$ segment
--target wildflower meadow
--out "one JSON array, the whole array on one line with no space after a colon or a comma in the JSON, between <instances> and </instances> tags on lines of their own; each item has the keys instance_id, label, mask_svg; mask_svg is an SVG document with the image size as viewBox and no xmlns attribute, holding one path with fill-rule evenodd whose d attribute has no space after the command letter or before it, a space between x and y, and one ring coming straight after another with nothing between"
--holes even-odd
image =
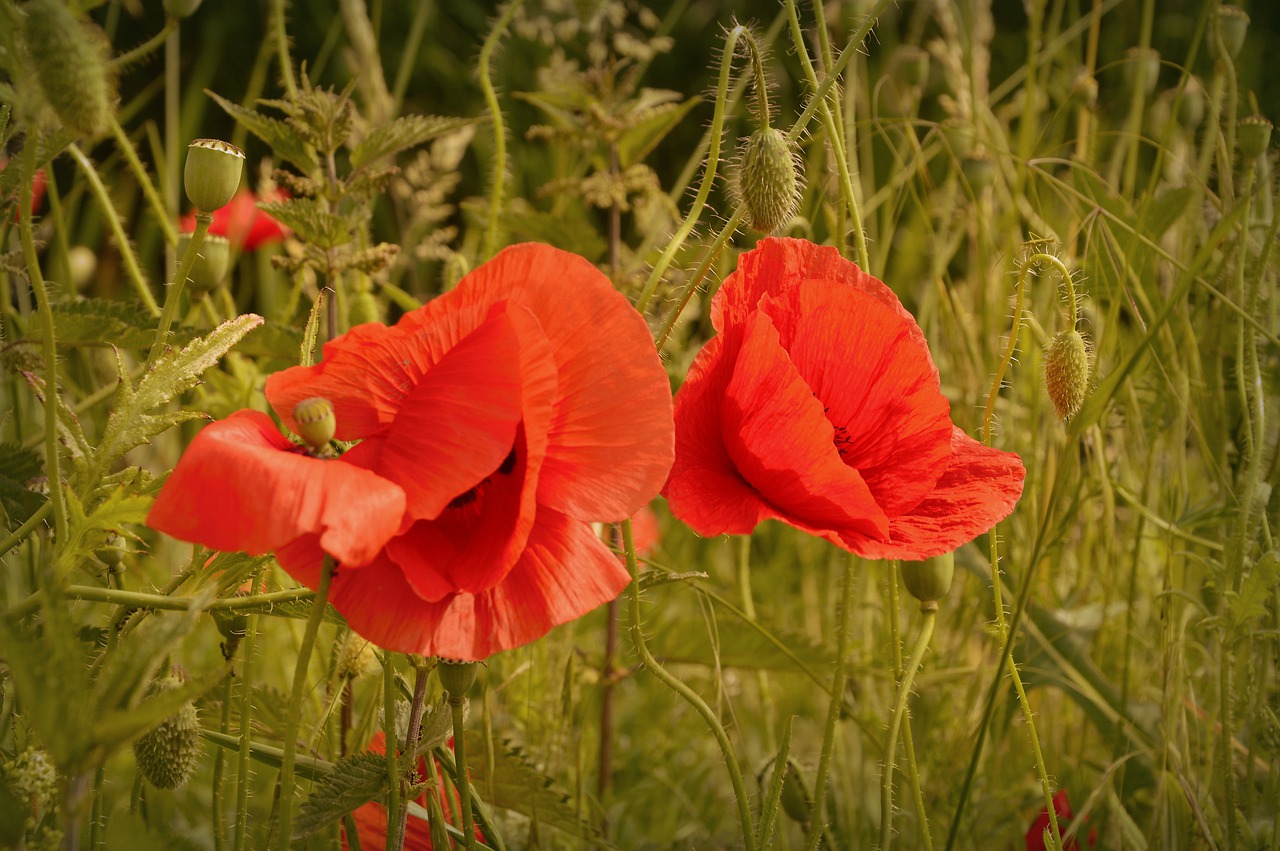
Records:
<instances>
[{"instance_id":1,"label":"wildflower meadow","mask_svg":"<svg viewBox=\"0 0 1280 851\"><path fill-rule=\"evenodd\" d=\"M1277 154L1279 8L1261 0L511 0L503 5L373 0L0 0L0 847L22 849L830 849L1280 850L1280 277Z\"/></svg>"}]
</instances>

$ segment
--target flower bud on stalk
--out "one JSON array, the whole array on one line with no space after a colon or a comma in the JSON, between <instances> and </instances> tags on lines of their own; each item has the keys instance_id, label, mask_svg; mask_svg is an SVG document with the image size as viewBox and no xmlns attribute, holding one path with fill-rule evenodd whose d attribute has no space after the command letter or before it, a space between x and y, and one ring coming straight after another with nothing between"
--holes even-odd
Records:
<instances>
[{"instance_id":1,"label":"flower bud on stalk","mask_svg":"<svg viewBox=\"0 0 1280 851\"><path fill-rule=\"evenodd\" d=\"M1069 419L1080 410L1087 393L1089 374L1089 357L1088 348L1081 334L1074 330L1061 332L1053 338L1046 355L1046 366L1045 379L1047 392L1054 406L1057 416L1064 421Z\"/></svg>"},{"instance_id":2,"label":"flower bud on stalk","mask_svg":"<svg viewBox=\"0 0 1280 851\"><path fill-rule=\"evenodd\" d=\"M1260 115L1251 115L1240 120L1238 126L1237 142L1241 153L1247 161L1251 162L1264 155L1269 146L1273 126L1271 121Z\"/></svg>"},{"instance_id":3,"label":"flower bud on stalk","mask_svg":"<svg viewBox=\"0 0 1280 851\"><path fill-rule=\"evenodd\" d=\"M747 208L750 226L763 233L774 233L787 223L794 213L799 200L800 188L795 161L785 135L775 128L762 128L755 131L747 140L741 149L737 180L738 195Z\"/></svg>"},{"instance_id":4,"label":"flower bud on stalk","mask_svg":"<svg viewBox=\"0 0 1280 851\"><path fill-rule=\"evenodd\" d=\"M215 290L225 278L230 264L230 243L225 237L214 234L206 234L196 259L189 273L187 283L193 298ZM179 257L184 255L193 235L189 233L185 233L178 236L177 253Z\"/></svg>"},{"instance_id":5,"label":"flower bud on stalk","mask_svg":"<svg viewBox=\"0 0 1280 851\"><path fill-rule=\"evenodd\" d=\"M436 669L442 686L448 696L450 703L461 702L476 680L479 662L461 662L440 658Z\"/></svg>"},{"instance_id":6,"label":"flower bud on stalk","mask_svg":"<svg viewBox=\"0 0 1280 851\"><path fill-rule=\"evenodd\" d=\"M917 562L903 562L901 568L904 584L911 595L925 606L932 606L936 609L936 602L948 593L954 576L954 552L950 552L936 556Z\"/></svg>"},{"instance_id":7,"label":"flower bud on stalk","mask_svg":"<svg viewBox=\"0 0 1280 851\"><path fill-rule=\"evenodd\" d=\"M211 213L227 205L239 187L245 156L241 149L229 143L213 139L196 139L189 144L184 173L184 186L189 200L201 212Z\"/></svg>"},{"instance_id":8,"label":"flower bud on stalk","mask_svg":"<svg viewBox=\"0 0 1280 851\"><path fill-rule=\"evenodd\" d=\"M1133 47L1126 51L1126 61L1124 67L1125 80L1131 91L1138 84L1139 72L1142 72L1143 96L1150 96L1156 88L1160 71L1160 55L1158 51L1148 48Z\"/></svg>"},{"instance_id":9,"label":"flower bud on stalk","mask_svg":"<svg viewBox=\"0 0 1280 851\"><path fill-rule=\"evenodd\" d=\"M191 16L200 6L203 0L163 0L162 5L167 15L176 19L184 19Z\"/></svg>"},{"instance_id":10,"label":"flower bud on stalk","mask_svg":"<svg viewBox=\"0 0 1280 851\"><path fill-rule=\"evenodd\" d=\"M324 449L333 438L336 431L336 418L332 402L324 397L314 397L298 402L293 411L293 416L297 424L299 436L314 450Z\"/></svg>"},{"instance_id":11,"label":"flower bud on stalk","mask_svg":"<svg viewBox=\"0 0 1280 851\"><path fill-rule=\"evenodd\" d=\"M1242 9L1236 6L1224 4L1218 7L1216 21L1222 44L1226 54L1226 58L1234 59L1238 57L1243 47L1250 22L1250 16Z\"/></svg>"},{"instance_id":12,"label":"flower bud on stalk","mask_svg":"<svg viewBox=\"0 0 1280 851\"><path fill-rule=\"evenodd\" d=\"M106 134L110 123L112 93L107 61L107 39L97 28L78 19L62 0L31 0L22 7L26 15L25 38L29 56L36 72L35 76L47 100L66 129L74 135L93 138Z\"/></svg>"},{"instance_id":13,"label":"flower bud on stalk","mask_svg":"<svg viewBox=\"0 0 1280 851\"><path fill-rule=\"evenodd\" d=\"M200 748L200 728L197 711L193 702L187 701L179 711L135 742L133 747L138 770L156 788L171 789L184 785L193 773ZM154 684L153 691L160 693L182 687L182 679L171 676Z\"/></svg>"},{"instance_id":14,"label":"flower bud on stalk","mask_svg":"<svg viewBox=\"0 0 1280 851\"><path fill-rule=\"evenodd\" d=\"M353 327L357 325L375 322L382 322L381 310L372 292L368 290L363 290L353 293L348 311L348 324Z\"/></svg>"}]
</instances>

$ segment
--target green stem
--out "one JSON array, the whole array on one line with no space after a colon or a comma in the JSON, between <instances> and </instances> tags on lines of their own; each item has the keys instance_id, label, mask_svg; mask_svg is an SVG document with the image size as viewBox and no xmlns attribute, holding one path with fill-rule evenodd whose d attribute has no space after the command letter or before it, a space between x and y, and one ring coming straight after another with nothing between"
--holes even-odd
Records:
<instances>
[{"instance_id":1,"label":"green stem","mask_svg":"<svg viewBox=\"0 0 1280 851\"><path fill-rule=\"evenodd\" d=\"M234 842L234 851L246 851L248 814L248 798L250 782L250 762L252 739L252 706L251 702L252 686L252 666L257 629L258 615L250 614L247 621L244 642L244 656L240 672L241 688L239 699L239 712L240 734L237 764L236 820Z\"/></svg>"},{"instance_id":2,"label":"green stem","mask_svg":"<svg viewBox=\"0 0 1280 851\"><path fill-rule=\"evenodd\" d=\"M220 748L214 755L214 764L211 785L211 806L213 839L215 851L222 851L225 841L223 819L223 776L225 772L226 753ZM223 686L222 705L219 726L220 732L227 734L230 727L230 718L234 677L227 677Z\"/></svg>"},{"instance_id":3,"label":"green stem","mask_svg":"<svg viewBox=\"0 0 1280 851\"><path fill-rule=\"evenodd\" d=\"M126 233L105 186L89 159L74 142L66 148L85 177L106 221L112 230L126 275L145 306L155 316L159 316L161 311L144 278Z\"/></svg>"},{"instance_id":4,"label":"green stem","mask_svg":"<svg viewBox=\"0 0 1280 851\"><path fill-rule=\"evenodd\" d=\"M183 290L196 260L213 218L212 214L201 211L196 214L196 227L184 253L173 282L169 286L153 345L147 360L147 367L154 365L165 348L169 332L177 312Z\"/></svg>"},{"instance_id":5,"label":"green stem","mask_svg":"<svg viewBox=\"0 0 1280 851\"><path fill-rule=\"evenodd\" d=\"M6 554L15 547L41 523L54 508L54 502L51 498L43 504L17 529L0 542L0 555Z\"/></svg>"},{"instance_id":6,"label":"green stem","mask_svg":"<svg viewBox=\"0 0 1280 851\"><path fill-rule=\"evenodd\" d=\"M405 771L413 771L416 762L415 755L418 750L418 742L421 732L421 722L424 709L426 692L430 669L424 664L420 664L416 666L415 688L410 710L405 746L405 751L409 758L409 765ZM397 821L387 823L396 825L394 842L389 845L390 851L403 851L406 837L408 810L407 806L399 813Z\"/></svg>"},{"instance_id":7,"label":"green stem","mask_svg":"<svg viewBox=\"0 0 1280 851\"><path fill-rule=\"evenodd\" d=\"M882 774L881 797L880 850L887 851L891 843L893 814L893 779L896 747L915 675L918 671L933 634L937 615L937 602L927 602L920 605L923 618L920 634L900 680L886 743Z\"/></svg>"},{"instance_id":8,"label":"green stem","mask_svg":"<svg viewBox=\"0 0 1280 851\"><path fill-rule=\"evenodd\" d=\"M475 832L470 797L471 786L466 768L467 764L465 740L465 725L463 711L466 702L464 698L450 696L449 701L453 720L454 748L457 770L457 788L459 795L465 846L469 850L475 848Z\"/></svg>"},{"instance_id":9,"label":"green stem","mask_svg":"<svg viewBox=\"0 0 1280 851\"><path fill-rule=\"evenodd\" d=\"M275 42L281 77L289 100L297 100L298 91L288 47L288 40L285 23L285 8L287 0L273 0L271 9L272 37Z\"/></svg>"},{"instance_id":10,"label":"green stem","mask_svg":"<svg viewBox=\"0 0 1280 851\"><path fill-rule=\"evenodd\" d=\"M505 190L506 170L506 131L501 109L492 80L492 60L498 44L523 0L511 0L483 44L479 59L479 69L480 83L487 109L491 115L494 131L494 158L488 217L482 253L484 259L490 258L497 249L499 220Z\"/></svg>"},{"instance_id":11,"label":"green stem","mask_svg":"<svg viewBox=\"0 0 1280 851\"><path fill-rule=\"evenodd\" d=\"M383 670L383 709L384 755L389 788L387 808L388 825L395 824L401 806L400 795L400 777L398 763L398 737L396 733L396 683L394 669L394 654L384 651L382 658ZM388 848L392 831L387 830Z\"/></svg>"},{"instance_id":12,"label":"green stem","mask_svg":"<svg viewBox=\"0 0 1280 851\"><path fill-rule=\"evenodd\" d=\"M176 245L178 238L178 233L171 219L171 214L137 155L132 143L113 113L110 117L112 134L115 139L143 193L151 207L164 235L166 243L171 246Z\"/></svg>"},{"instance_id":13,"label":"green stem","mask_svg":"<svg viewBox=\"0 0 1280 851\"><path fill-rule=\"evenodd\" d=\"M661 351L680 316L699 287L731 236L735 233L745 216L745 205L739 205L706 251L702 260L683 288L676 307L666 319L655 341L656 348Z\"/></svg>"},{"instance_id":14,"label":"green stem","mask_svg":"<svg viewBox=\"0 0 1280 851\"><path fill-rule=\"evenodd\" d=\"M178 20L174 18L167 18L163 27L153 36L141 44L124 53L118 55L111 60L110 67L113 71L118 72L144 59L162 45L170 33L178 28L179 24Z\"/></svg>"},{"instance_id":15,"label":"green stem","mask_svg":"<svg viewBox=\"0 0 1280 851\"><path fill-rule=\"evenodd\" d=\"M308 619L297 658L286 720L282 762L279 778L279 848L289 849L292 832L293 801L294 797L293 778L302 703L310 658L315 642L319 626L325 611L334 568L334 559L326 553L311 614ZM389 744L387 750L392 750L395 745Z\"/></svg>"},{"instance_id":16,"label":"green stem","mask_svg":"<svg viewBox=\"0 0 1280 851\"><path fill-rule=\"evenodd\" d=\"M44 405L45 427L45 471L55 523L56 542L61 545L67 541L67 517L63 497L57 434L57 427L59 402L55 326L48 293L37 256L32 227L32 205L34 178L36 167L36 145L33 139L29 139L23 153L19 207L19 234L31 288L36 300L43 338L42 342L45 371Z\"/></svg>"},{"instance_id":17,"label":"green stem","mask_svg":"<svg viewBox=\"0 0 1280 851\"><path fill-rule=\"evenodd\" d=\"M811 851L816 851L825 830L824 817L827 777L834 750L835 735L843 701L846 673L846 659L849 649L850 617L852 602L854 555L846 560L842 580L841 602L837 615L837 655L831 695L824 730L823 742L814 787L814 805L807 847Z\"/></svg>"},{"instance_id":18,"label":"green stem","mask_svg":"<svg viewBox=\"0 0 1280 851\"><path fill-rule=\"evenodd\" d=\"M758 121L762 130L769 130L771 113L768 95L768 83L762 53L752 30L746 29L743 33L744 42L748 50L754 76L757 105ZM722 101L718 96L717 105Z\"/></svg>"},{"instance_id":19,"label":"green stem","mask_svg":"<svg viewBox=\"0 0 1280 851\"><path fill-rule=\"evenodd\" d=\"M631 622L630 631L633 643L645 667L661 681L688 702L703 718L716 738L726 762L739 811L744 849L754 851L756 847L750 806L740 768L725 729L707 703L690 688L663 668L648 648L641 628L638 568L633 538L631 520L622 521L621 530L627 566L632 578L629 593Z\"/></svg>"},{"instance_id":20,"label":"green stem","mask_svg":"<svg viewBox=\"0 0 1280 851\"><path fill-rule=\"evenodd\" d=\"M103 808L103 784L106 770L100 766L95 775L93 789L93 799L90 817L89 842L89 851L97 851L101 848L105 848L103 822L104 817Z\"/></svg>"}]
</instances>

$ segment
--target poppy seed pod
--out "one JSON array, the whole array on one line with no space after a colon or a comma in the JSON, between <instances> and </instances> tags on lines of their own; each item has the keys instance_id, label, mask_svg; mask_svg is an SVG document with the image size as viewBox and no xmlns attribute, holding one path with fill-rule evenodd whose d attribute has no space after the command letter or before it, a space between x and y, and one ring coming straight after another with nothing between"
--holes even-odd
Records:
<instances>
[{"instance_id":1,"label":"poppy seed pod","mask_svg":"<svg viewBox=\"0 0 1280 851\"><path fill-rule=\"evenodd\" d=\"M196 139L189 144L184 173L184 185L188 198L200 212L213 212L227 205L235 194L240 182L245 156L240 148L223 141L211 139Z\"/></svg>"},{"instance_id":2,"label":"poppy seed pod","mask_svg":"<svg viewBox=\"0 0 1280 851\"><path fill-rule=\"evenodd\" d=\"M904 584L911 595L923 604L934 604L948 593L954 576L954 552L949 552L920 561L911 561L903 562L901 567Z\"/></svg>"},{"instance_id":3,"label":"poppy seed pod","mask_svg":"<svg viewBox=\"0 0 1280 851\"><path fill-rule=\"evenodd\" d=\"M1053 338L1046 355L1046 370L1045 375L1046 389L1054 406L1057 416L1064 421L1075 415L1082 406L1087 392L1089 372L1089 355L1087 346L1081 334L1073 329L1061 332Z\"/></svg>"},{"instance_id":4,"label":"poppy seed pod","mask_svg":"<svg viewBox=\"0 0 1280 851\"><path fill-rule=\"evenodd\" d=\"M77 18L62 0L31 0L22 7L26 14L25 37L29 56L36 72L35 76L47 100L66 129L76 136L98 137L106 133L110 122L111 89L105 37L95 39L96 32Z\"/></svg>"},{"instance_id":5,"label":"poppy seed pod","mask_svg":"<svg viewBox=\"0 0 1280 851\"><path fill-rule=\"evenodd\" d=\"M333 405L328 399L321 397L313 397L300 402L293 408L293 416L297 424L298 433L308 445L315 449L323 448L332 440L336 431L336 417Z\"/></svg>"},{"instance_id":6,"label":"poppy seed pod","mask_svg":"<svg viewBox=\"0 0 1280 851\"><path fill-rule=\"evenodd\" d=\"M230 264L230 243L226 238L213 234L206 234L195 262L191 268L187 283L192 295L201 295L217 288L225 278ZM180 258L184 255L191 240L191 234L184 233L179 235L176 254Z\"/></svg>"},{"instance_id":7,"label":"poppy seed pod","mask_svg":"<svg viewBox=\"0 0 1280 851\"><path fill-rule=\"evenodd\" d=\"M738 195L747 208L749 222L754 229L767 234L779 230L792 216L798 202L800 189L796 165L788 142L782 132L774 128L763 128L755 131L744 144L741 150L737 179Z\"/></svg>"},{"instance_id":8,"label":"poppy seed pod","mask_svg":"<svg viewBox=\"0 0 1280 851\"><path fill-rule=\"evenodd\" d=\"M1250 22L1250 16L1242 9L1236 6L1224 4L1218 7L1216 20L1219 34L1227 57L1218 57L1234 59L1239 55L1243 47Z\"/></svg>"},{"instance_id":9,"label":"poppy seed pod","mask_svg":"<svg viewBox=\"0 0 1280 851\"><path fill-rule=\"evenodd\" d=\"M1262 156L1268 150L1273 125L1268 119L1260 115L1252 115L1240 120L1238 127L1237 143L1241 153L1246 159L1251 162Z\"/></svg>"},{"instance_id":10,"label":"poppy seed pod","mask_svg":"<svg viewBox=\"0 0 1280 851\"><path fill-rule=\"evenodd\" d=\"M187 701L177 713L164 721L135 742L133 748L138 769L141 775L156 788L173 789L185 784L193 772L199 752L200 730L197 711L193 702ZM158 693L181 688L182 682L178 677L170 676L153 684L153 692Z\"/></svg>"},{"instance_id":11,"label":"poppy seed pod","mask_svg":"<svg viewBox=\"0 0 1280 851\"><path fill-rule=\"evenodd\" d=\"M451 702L461 701L475 682L479 666L479 662L462 662L440 658L436 669L442 686L448 695Z\"/></svg>"},{"instance_id":12,"label":"poppy seed pod","mask_svg":"<svg viewBox=\"0 0 1280 851\"><path fill-rule=\"evenodd\" d=\"M1124 68L1125 80L1131 91L1138 85L1141 72L1142 95L1149 96L1154 92L1158 81L1160 70L1160 55L1158 51L1148 48L1133 47L1126 51Z\"/></svg>"},{"instance_id":13,"label":"poppy seed pod","mask_svg":"<svg viewBox=\"0 0 1280 851\"><path fill-rule=\"evenodd\" d=\"M176 19L184 19L191 16L200 6L203 0L163 0L163 7L167 15Z\"/></svg>"}]
</instances>

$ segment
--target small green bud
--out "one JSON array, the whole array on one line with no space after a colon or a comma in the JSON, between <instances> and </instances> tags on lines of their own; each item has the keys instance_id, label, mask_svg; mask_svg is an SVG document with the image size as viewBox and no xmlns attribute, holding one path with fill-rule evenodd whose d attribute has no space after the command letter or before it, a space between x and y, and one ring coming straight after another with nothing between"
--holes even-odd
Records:
<instances>
[{"instance_id":1,"label":"small green bud","mask_svg":"<svg viewBox=\"0 0 1280 851\"><path fill-rule=\"evenodd\" d=\"M452 702L461 701L475 682L479 666L479 662L472 662L449 660L440 658L436 669L442 686Z\"/></svg>"},{"instance_id":2,"label":"small green bud","mask_svg":"<svg viewBox=\"0 0 1280 851\"><path fill-rule=\"evenodd\" d=\"M133 746L137 767L142 776L156 788L173 789L184 785L192 774L200 751L200 728L197 711L193 702L188 701L173 715L136 741ZM174 675L153 683L152 693L161 693L182 687L182 680Z\"/></svg>"},{"instance_id":3,"label":"small green bud","mask_svg":"<svg viewBox=\"0 0 1280 851\"><path fill-rule=\"evenodd\" d=\"M796 163L784 134L775 128L755 130L741 148L737 179L738 195L747 208L750 225L761 233L773 233L783 227L792 216L798 203L800 190Z\"/></svg>"},{"instance_id":4,"label":"small green bud","mask_svg":"<svg viewBox=\"0 0 1280 851\"><path fill-rule=\"evenodd\" d=\"M1204 117L1205 105L1205 93L1203 85L1194 77L1190 77L1183 90L1176 114L1176 118L1184 129L1193 130L1199 126Z\"/></svg>"},{"instance_id":5,"label":"small green bud","mask_svg":"<svg viewBox=\"0 0 1280 851\"><path fill-rule=\"evenodd\" d=\"M336 433L336 415L331 401L322 397L313 397L300 402L294 407L293 414L298 433L308 445L317 450L326 446Z\"/></svg>"},{"instance_id":6,"label":"small green bud","mask_svg":"<svg viewBox=\"0 0 1280 851\"><path fill-rule=\"evenodd\" d=\"M128 543L126 539L114 531L110 531L105 535L103 545L95 550L95 556L110 569L114 571L119 569L122 563L123 556L128 550Z\"/></svg>"},{"instance_id":7,"label":"small green bud","mask_svg":"<svg viewBox=\"0 0 1280 851\"><path fill-rule=\"evenodd\" d=\"M184 186L188 197L197 210L204 212L213 212L227 205L239 187L245 156L240 148L223 141L211 139L196 139L189 144L184 173Z\"/></svg>"},{"instance_id":8,"label":"small green bud","mask_svg":"<svg viewBox=\"0 0 1280 851\"><path fill-rule=\"evenodd\" d=\"M980 153L972 153L961 159L961 171L966 181L976 195L994 183L996 175L996 163L987 155Z\"/></svg>"},{"instance_id":9,"label":"small green bud","mask_svg":"<svg viewBox=\"0 0 1280 851\"><path fill-rule=\"evenodd\" d=\"M29 56L36 72L35 76L48 102L66 129L74 135L94 138L105 134L109 128L111 111L112 87L107 61L109 40L97 28L78 19L62 0L31 0L22 7L26 14L25 37Z\"/></svg>"},{"instance_id":10,"label":"small green bud","mask_svg":"<svg viewBox=\"0 0 1280 851\"><path fill-rule=\"evenodd\" d=\"M227 238L214 234L206 234L201 244L200 250L190 272L187 283L193 296L198 296L212 291L218 287L226 277L230 264L230 243ZM189 232L178 235L177 256L180 263L193 236Z\"/></svg>"},{"instance_id":11,"label":"small green bud","mask_svg":"<svg viewBox=\"0 0 1280 851\"><path fill-rule=\"evenodd\" d=\"M1046 368L1045 379L1047 392L1054 406L1057 416L1064 421L1077 414L1086 397L1088 386L1090 365L1088 348L1081 334L1074 330L1060 332L1052 340L1048 349L1045 362Z\"/></svg>"},{"instance_id":12,"label":"small green bud","mask_svg":"<svg viewBox=\"0 0 1280 851\"><path fill-rule=\"evenodd\" d=\"M1217 57L1220 59L1225 58L1234 59L1239 56L1244 44L1250 22L1250 16L1242 9L1236 6L1224 4L1217 8L1216 22L1223 47L1226 53L1226 57Z\"/></svg>"},{"instance_id":13,"label":"small green bud","mask_svg":"<svg viewBox=\"0 0 1280 851\"><path fill-rule=\"evenodd\" d=\"M948 593L954 576L954 552L950 552L929 558L922 561L903 562L901 567L904 584L911 595L923 604L934 604Z\"/></svg>"},{"instance_id":14,"label":"small green bud","mask_svg":"<svg viewBox=\"0 0 1280 851\"><path fill-rule=\"evenodd\" d=\"M1238 124L1237 143L1241 154L1250 162L1257 159L1265 154L1269 146L1273 126L1271 121L1260 115L1252 115L1240 120Z\"/></svg>"},{"instance_id":15,"label":"small green bud","mask_svg":"<svg viewBox=\"0 0 1280 851\"><path fill-rule=\"evenodd\" d=\"M167 16L177 19L184 19L190 17L200 6L203 0L163 0L162 4Z\"/></svg>"},{"instance_id":16,"label":"small green bud","mask_svg":"<svg viewBox=\"0 0 1280 851\"><path fill-rule=\"evenodd\" d=\"M447 292L453 289L470 271L470 265L465 255L459 252L452 252L446 260L443 267L443 291Z\"/></svg>"},{"instance_id":17,"label":"small green bud","mask_svg":"<svg viewBox=\"0 0 1280 851\"><path fill-rule=\"evenodd\" d=\"M1077 71L1072 83L1071 98L1074 103L1092 110L1097 105L1099 89L1096 77L1088 71L1086 67L1081 66Z\"/></svg>"},{"instance_id":18,"label":"small green bud","mask_svg":"<svg viewBox=\"0 0 1280 851\"><path fill-rule=\"evenodd\" d=\"M910 44L903 44L895 49L890 60L891 72L895 81L902 85L920 88L927 81L929 73L930 58L928 53L920 47Z\"/></svg>"},{"instance_id":19,"label":"small green bud","mask_svg":"<svg viewBox=\"0 0 1280 851\"><path fill-rule=\"evenodd\" d=\"M1155 90L1160 72L1160 55L1158 51L1148 48L1133 47L1126 51L1124 68L1125 80L1131 92L1141 82L1143 96L1150 96Z\"/></svg>"},{"instance_id":20,"label":"small green bud","mask_svg":"<svg viewBox=\"0 0 1280 851\"><path fill-rule=\"evenodd\" d=\"M367 289L353 293L348 310L348 321L350 326L382 321L381 309L373 293Z\"/></svg>"}]
</instances>

